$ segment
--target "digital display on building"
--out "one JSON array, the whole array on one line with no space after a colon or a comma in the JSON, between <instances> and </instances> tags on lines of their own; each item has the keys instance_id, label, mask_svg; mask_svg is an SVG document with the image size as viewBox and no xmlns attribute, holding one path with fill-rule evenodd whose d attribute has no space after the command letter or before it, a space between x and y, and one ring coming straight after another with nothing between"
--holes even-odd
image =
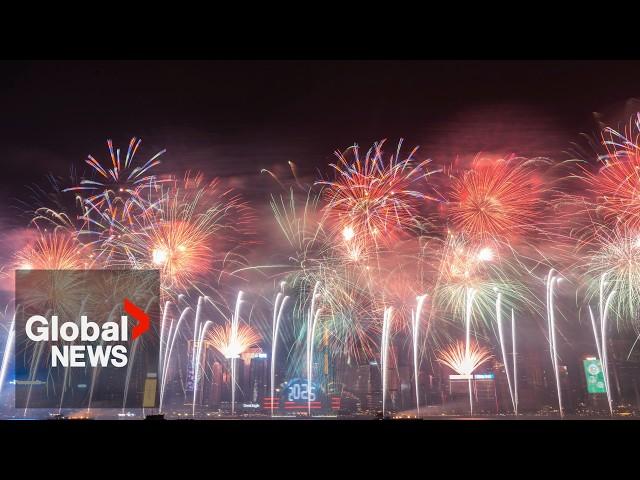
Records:
<instances>
[{"instance_id":1,"label":"digital display on building","mask_svg":"<svg viewBox=\"0 0 640 480\"><path fill-rule=\"evenodd\" d=\"M589 357L583 361L584 368L588 393L593 394L606 393L606 388L604 376L600 360L593 357Z\"/></svg>"},{"instance_id":2,"label":"digital display on building","mask_svg":"<svg viewBox=\"0 0 640 480\"><path fill-rule=\"evenodd\" d=\"M311 410L318 410L324 408L326 399L323 391L319 384L315 382L310 383L305 378L296 378L287 382L282 392L281 403L285 410L294 411L308 410L310 404Z\"/></svg>"}]
</instances>

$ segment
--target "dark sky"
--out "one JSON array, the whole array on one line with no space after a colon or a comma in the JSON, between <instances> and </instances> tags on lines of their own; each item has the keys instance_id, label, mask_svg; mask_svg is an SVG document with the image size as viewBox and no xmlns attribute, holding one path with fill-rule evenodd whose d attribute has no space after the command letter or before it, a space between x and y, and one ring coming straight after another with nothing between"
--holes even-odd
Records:
<instances>
[{"instance_id":1,"label":"dark sky","mask_svg":"<svg viewBox=\"0 0 640 480\"><path fill-rule=\"evenodd\" d=\"M163 168L198 168L212 175L247 175L293 159L303 170L326 169L326 164L333 159L333 151L357 143L364 146L385 137L394 143L402 136L408 146L421 145L421 155L446 163L456 156L480 150L512 151L528 155L561 155L583 130L592 134L597 130L592 111L619 116L630 99L640 95L640 61L551 61L216 61L208 62L122 61L114 62L48 61L44 62L0 63L0 143L2 147L1 201L5 204L29 182L39 180L47 171L65 175L73 163L79 168L88 153L105 159L107 137L124 148L130 136L142 136L145 155L167 147Z\"/></svg>"}]
</instances>

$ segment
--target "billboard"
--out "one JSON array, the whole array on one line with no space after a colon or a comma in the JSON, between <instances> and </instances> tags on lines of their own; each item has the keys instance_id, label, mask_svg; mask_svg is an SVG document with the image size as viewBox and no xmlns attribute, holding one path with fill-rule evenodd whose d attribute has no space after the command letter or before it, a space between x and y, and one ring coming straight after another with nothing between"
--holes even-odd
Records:
<instances>
[{"instance_id":1,"label":"billboard","mask_svg":"<svg viewBox=\"0 0 640 480\"><path fill-rule=\"evenodd\" d=\"M282 392L282 404L285 410L292 411L303 411L308 409L309 405L312 410L316 410L323 409L326 405L325 396L322 388L317 382L311 382L310 386L307 379L299 378L295 378L287 382Z\"/></svg>"},{"instance_id":2,"label":"billboard","mask_svg":"<svg viewBox=\"0 0 640 480\"><path fill-rule=\"evenodd\" d=\"M600 359L593 357L588 357L583 362L587 386L587 390L589 394L595 394L606 393L606 389L604 376Z\"/></svg>"}]
</instances>

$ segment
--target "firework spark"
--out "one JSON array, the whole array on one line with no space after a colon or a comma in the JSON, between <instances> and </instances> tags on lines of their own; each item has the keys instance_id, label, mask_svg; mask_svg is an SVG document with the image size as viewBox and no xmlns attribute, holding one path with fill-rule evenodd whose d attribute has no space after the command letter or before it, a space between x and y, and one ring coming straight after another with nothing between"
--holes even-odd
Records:
<instances>
[{"instance_id":1,"label":"firework spark","mask_svg":"<svg viewBox=\"0 0 640 480\"><path fill-rule=\"evenodd\" d=\"M84 209L83 218L90 226L96 216L102 217L107 216L113 220L132 223L134 216L139 213L138 206L143 211L147 208L143 192L154 185L157 177L149 172L160 163L159 157L167 151L161 150L144 163L138 164L134 159L142 140L133 137L130 141L125 158L121 158L120 149L114 149L112 140L107 140L110 157L110 165L106 166L90 155L85 161L94 171L98 175L96 180L83 179L78 186L67 188L62 192L76 192L80 198Z\"/></svg>"},{"instance_id":2,"label":"firework spark","mask_svg":"<svg viewBox=\"0 0 640 480\"><path fill-rule=\"evenodd\" d=\"M460 375L469 376L492 357L491 353L485 348L480 346L477 342L471 341L467 347L464 342L458 342L437 352L437 358L440 362L446 365Z\"/></svg>"},{"instance_id":3,"label":"firework spark","mask_svg":"<svg viewBox=\"0 0 640 480\"><path fill-rule=\"evenodd\" d=\"M442 243L435 242L423 255L429 260L439 259L435 268L438 279L434 300L440 308L456 316L464 315L468 291L472 288L475 292L475 302L478 308L478 317L488 322L495 312L494 299L496 290L502 291L505 302L512 308L517 302L532 302L535 298L522 280L527 271L520 268L520 263L512 260L511 249L503 253L499 248L501 245L490 243L476 243L467 236L450 233Z\"/></svg>"},{"instance_id":4,"label":"firework spark","mask_svg":"<svg viewBox=\"0 0 640 480\"><path fill-rule=\"evenodd\" d=\"M321 181L317 183L325 186L324 195L326 203L325 210L328 220L338 233L348 242L354 239L364 239L368 243L390 242L402 232L419 227L421 207L428 200L433 198L422 192L417 185L435 171L425 169L430 160L419 162L414 161L415 148L404 160L400 156L401 141L398 146L397 152L385 162L382 148L385 141L375 144L366 154L364 159L360 158L359 146L355 146L345 152L336 152L339 162L331 165L335 172L335 179L331 181ZM353 159L346 158L348 153L353 153Z\"/></svg>"},{"instance_id":5,"label":"firework spark","mask_svg":"<svg viewBox=\"0 0 640 480\"><path fill-rule=\"evenodd\" d=\"M611 128L605 128L602 133L602 141L607 153L600 158L605 163L596 173L583 166L581 177L590 190L595 196L595 211L601 215L604 221L611 226L621 225L631 228L640 228L640 148L639 144L640 132L640 112L626 127L624 134Z\"/></svg>"},{"instance_id":6,"label":"firework spark","mask_svg":"<svg viewBox=\"0 0 640 480\"><path fill-rule=\"evenodd\" d=\"M359 360L369 360L375 358L375 350L376 338L371 330L375 323L375 315L371 310L371 298L372 288L370 272L363 257L357 263L345 257L343 247L345 241L341 236L338 240L323 227L318 210L319 197L309 194L301 208L292 193L286 202L282 197L278 200L273 199L271 203L278 224L292 250L289 260L294 264L283 273L287 284L292 290L290 297L296 299L293 308L295 317L302 319L308 311L305 302L315 285L319 283L323 285L323 304L326 315L323 319L323 325L329 332L330 351L334 356L342 355L351 356ZM296 363L305 362L304 358L296 355ZM302 329L297 341L304 342Z\"/></svg>"},{"instance_id":7,"label":"firework spark","mask_svg":"<svg viewBox=\"0 0 640 480\"><path fill-rule=\"evenodd\" d=\"M491 358L489 351L477 344L477 342L471 341L468 331L465 342L459 342L450 346L446 349L440 350L437 354L438 361L450 367L458 374L467 378L468 382L470 413L473 416L473 400L472 375L474 371Z\"/></svg>"},{"instance_id":8,"label":"firework spark","mask_svg":"<svg viewBox=\"0 0 640 480\"><path fill-rule=\"evenodd\" d=\"M584 282L587 286L586 297L590 301L601 296L601 279L606 278L605 290L616 290L617 294L614 298L611 306L619 322L619 327L636 325L638 321L638 312L640 308L640 230L619 227L612 230L599 228L592 241L585 245L582 266L584 274Z\"/></svg>"},{"instance_id":9,"label":"firework spark","mask_svg":"<svg viewBox=\"0 0 640 480\"><path fill-rule=\"evenodd\" d=\"M216 270L222 275L221 268L216 266L224 262L237 263L242 259L233 253L248 235L252 218L250 210L244 202L230 190L223 190L217 180L206 183L202 175L187 176L181 181L174 181L155 206L136 218L133 227L116 222L117 232L100 244L101 254L111 266L139 269L160 269L163 287L167 291L182 291Z\"/></svg>"},{"instance_id":10,"label":"firework spark","mask_svg":"<svg viewBox=\"0 0 640 480\"><path fill-rule=\"evenodd\" d=\"M491 161L478 156L470 169L451 177L449 210L451 223L455 230L466 234L481 241L500 239L506 241L515 239L526 233L536 233L540 228L539 218L544 208L543 197L545 190L543 181L533 162L525 161L512 157Z\"/></svg>"},{"instance_id":11,"label":"firework spark","mask_svg":"<svg viewBox=\"0 0 640 480\"><path fill-rule=\"evenodd\" d=\"M210 331L207 338L215 349L219 351L225 358L230 359L239 358L241 354L259 343L261 339L260 335L247 325L238 325L237 330L235 334L231 324L225 325L216 325Z\"/></svg>"},{"instance_id":12,"label":"firework spark","mask_svg":"<svg viewBox=\"0 0 640 480\"><path fill-rule=\"evenodd\" d=\"M81 244L72 236L59 230L51 232L39 232L36 240L23 248L16 253L13 260L14 268L20 270L80 270L89 268L94 264L93 255L87 247Z\"/></svg>"}]
</instances>

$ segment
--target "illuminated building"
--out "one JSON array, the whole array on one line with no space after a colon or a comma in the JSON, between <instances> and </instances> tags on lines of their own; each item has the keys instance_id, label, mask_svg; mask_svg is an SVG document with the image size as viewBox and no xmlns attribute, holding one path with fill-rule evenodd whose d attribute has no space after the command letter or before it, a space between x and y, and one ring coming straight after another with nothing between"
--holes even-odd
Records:
<instances>
[{"instance_id":1,"label":"illuminated building","mask_svg":"<svg viewBox=\"0 0 640 480\"><path fill-rule=\"evenodd\" d=\"M214 409L219 408L222 396L223 382L223 366L219 361L215 361L212 366L211 379L211 398L210 396L209 406Z\"/></svg>"},{"instance_id":2,"label":"illuminated building","mask_svg":"<svg viewBox=\"0 0 640 480\"><path fill-rule=\"evenodd\" d=\"M368 400L370 387L371 365L368 363L363 365L359 365L354 369L355 373L352 385L354 394L358 397L362 410L366 410L368 407Z\"/></svg>"},{"instance_id":3,"label":"illuminated building","mask_svg":"<svg viewBox=\"0 0 640 480\"><path fill-rule=\"evenodd\" d=\"M489 365L485 365L479 370L470 375L449 374L449 387L444 406L447 410L451 410L457 413L465 414L469 412L469 392L471 391L473 402L473 409L474 413L492 414L498 412L498 400L494 369Z\"/></svg>"},{"instance_id":4,"label":"illuminated building","mask_svg":"<svg viewBox=\"0 0 640 480\"><path fill-rule=\"evenodd\" d=\"M253 356L250 360L248 380L248 390L245 396L246 401L253 404L259 403L270 391L270 371L269 360L266 353L260 353Z\"/></svg>"},{"instance_id":5,"label":"illuminated building","mask_svg":"<svg viewBox=\"0 0 640 480\"><path fill-rule=\"evenodd\" d=\"M379 366L377 362L373 361L369 363L369 375L368 390L366 398L366 409L372 412L382 411L383 402L382 391L382 378Z\"/></svg>"}]
</instances>

